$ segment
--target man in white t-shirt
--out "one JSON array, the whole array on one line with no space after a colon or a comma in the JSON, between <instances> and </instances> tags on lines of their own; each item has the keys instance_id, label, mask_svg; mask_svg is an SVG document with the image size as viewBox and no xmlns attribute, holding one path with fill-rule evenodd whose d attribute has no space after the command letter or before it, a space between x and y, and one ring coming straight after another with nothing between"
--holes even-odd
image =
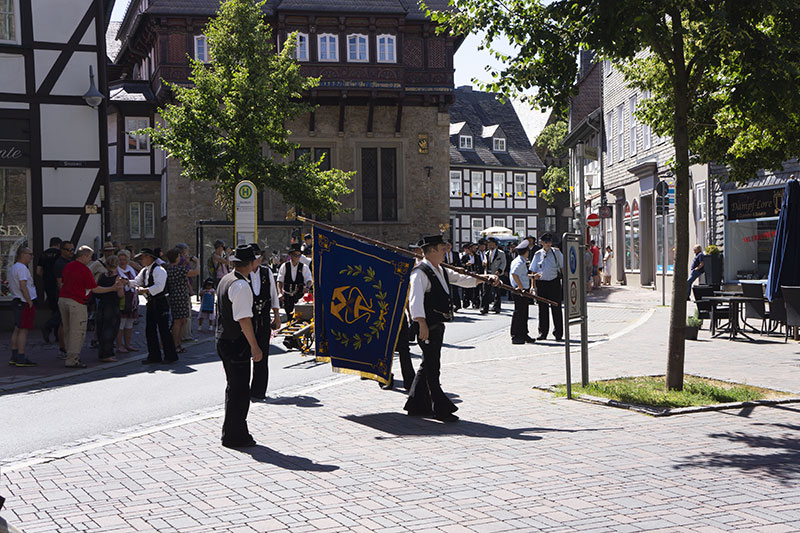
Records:
<instances>
[{"instance_id":1,"label":"man in white t-shirt","mask_svg":"<svg viewBox=\"0 0 800 533\"><path fill-rule=\"evenodd\" d=\"M14 330L12 334L11 344L12 356L9 364L13 366L24 367L38 366L25 355L28 332L33 326L35 315L34 302L37 296L31 273L28 266L32 258L32 252L30 248L22 247L17 250L15 264L9 269L8 282L9 289L13 298L12 305L14 324Z\"/></svg>"}]
</instances>

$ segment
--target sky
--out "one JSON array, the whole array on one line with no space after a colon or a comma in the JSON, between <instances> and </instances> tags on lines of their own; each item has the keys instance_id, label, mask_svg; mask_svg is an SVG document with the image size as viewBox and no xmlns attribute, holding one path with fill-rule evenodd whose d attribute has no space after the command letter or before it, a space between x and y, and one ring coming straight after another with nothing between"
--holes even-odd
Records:
<instances>
[{"instance_id":1,"label":"sky","mask_svg":"<svg viewBox=\"0 0 800 533\"><path fill-rule=\"evenodd\" d=\"M491 80L491 76L485 71L486 67L499 68L500 64L485 50L478 52L477 48L481 38L476 35L471 35L465 39L455 56L454 61L456 86L473 85L473 78L485 82ZM514 106L530 141L534 141L545 125L549 112L541 112L517 101L513 101ZM116 0L111 17L111 21L121 21L127 7L129 0Z\"/></svg>"}]
</instances>

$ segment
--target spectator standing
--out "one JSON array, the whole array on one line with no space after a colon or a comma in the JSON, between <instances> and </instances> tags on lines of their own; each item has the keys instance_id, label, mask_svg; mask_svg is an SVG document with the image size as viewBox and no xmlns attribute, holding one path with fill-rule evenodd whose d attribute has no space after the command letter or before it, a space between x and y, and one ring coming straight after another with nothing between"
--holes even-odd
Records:
<instances>
[{"instance_id":1,"label":"spectator standing","mask_svg":"<svg viewBox=\"0 0 800 533\"><path fill-rule=\"evenodd\" d=\"M117 349L117 353L125 353L138 351L138 349L132 345L131 339L134 322L138 317L139 300L134 287L127 285L124 289L123 301L120 305L121 312L119 330L116 341ZM117 273L119 277L130 282L135 279L137 272L130 263L130 251L126 250L120 250L117 256L118 260Z\"/></svg>"},{"instance_id":2,"label":"spectator standing","mask_svg":"<svg viewBox=\"0 0 800 533\"><path fill-rule=\"evenodd\" d=\"M182 341L192 341L193 339L191 319L191 310L192 304L191 300L194 293L194 287L191 279L187 279L187 297L190 314L188 318L185 322L182 334ZM179 264L189 266L190 270L194 267L197 267L198 273L199 276L199 258L190 255L190 248L188 244L184 243L178 243L176 246L180 253Z\"/></svg>"},{"instance_id":3,"label":"spectator standing","mask_svg":"<svg viewBox=\"0 0 800 533\"><path fill-rule=\"evenodd\" d=\"M592 255L592 280L594 288L599 288L601 284L600 279L600 271L601 251L594 240L590 240L590 251Z\"/></svg>"},{"instance_id":4,"label":"spectator standing","mask_svg":"<svg viewBox=\"0 0 800 533\"><path fill-rule=\"evenodd\" d=\"M593 287L593 278L592 274L593 270L592 261L592 256L591 249L587 248L585 252L584 261L584 268L586 284L586 289L587 293L591 292Z\"/></svg>"},{"instance_id":5,"label":"spectator standing","mask_svg":"<svg viewBox=\"0 0 800 533\"><path fill-rule=\"evenodd\" d=\"M168 251L166 255L168 263L166 267L167 276L166 287L167 298L172 316L172 335L176 352L181 354L186 351L181 344L185 323L189 319L191 310L188 289L188 278L196 276L199 272L196 263L193 270L188 263L181 264L181 255L177 247Z\"/></svg>"},{"instance_id":6,"label":"spectator standing","mask_svg":"<svg viewBox=\"0 0 800 533\"><path fill-rule=\"evenodd\" d=\"M607 244L603 258L603 277L604 279L603 284L607 286L611 286L611 261L613 258L613 251L611 246Z\"/></svg>"},{"instance_id":7,"label":"spectator standing","mask_svg":"<svg viewBox=\"0 0 800 533\"><path fill-rule=\"evenodd\" d=\"M198 321L198 331L202 331L203 321L205 318L208 322L208 332L212 331L214 323L215 296L214 283L212 278L209 278L204 281L203 286L200 292L200 300L201 298L200 311Z\"/></svg>"},{"instance_id":8,"label":"spectator standing","mask_svg":"<svg viewBox=\"0 0 800 533\"><path fill-rule=\"evenodd\" d=\"M215 286L218 284L220 279L230 272L230 262L225 251L225 243L221 240L217 240L214 244L214 252L212 256L212 263L214 275Z\"/></svg>"},{"instance_id":9,"label":"spectator standing","mask_svg":"<svg viewBox=\"0 0 800 533\"><path fill-rule=\"evenodd\" d=\"M134 280L129 282L129 285L135 287L139 293L144 294L147 300L146 331L148 354L147 359L143 360L141 364L154 364L162 362L162 354L161 348L163 344L164 357L163 362L170 364L178 360L173 339L169 327L169 304L165 293L167 281L167 274L165 269L156 262L158 258L154 250L147 248L143 248L134 258L141 261L143 267Z\"/></svg>"},{"instance_id":10,"label":"spectator standing","mask_svg":"<svg viewBox=\"0 0 800 533\"><path fill-rule=\"evenodd\" d=\"M560 250L552 247L552 235L548 233L541 236L540 241L543 247L537 251L530 263L530 271L534 273L535 285L537 296L557 302L558 306L551 306L544 302L538 302L539 313L538 318L539 335L536 340L543 340L547 338L550 313L552 312L554 327L553 333L556 341L561 341L563 334L563 319L561 305L562 297L561 274L563 267L563 256Z\"/></svg>"},{"instance_id":11,"label":"spectator standing","mask_svg":"<svg viewBox=\"0 0 800 533\"><path fill-rule=\"evenodd\" d=\"M63 284L62 273L65 266L70 262L74 260L75 250L75 245L69 241L62 241L60 247L61 254L54 264L54 274L56 278L59 294ZM59 358L65 360L67 356L64 334L63 321L61 315L61 310L59 305L59 322L58 327L59 353Z\"/></svg>"},{"instance_id":12,"label":"spectator standing","mask_svg":"<svg viewBox=\"0 0 800 533\"><path fill-rule=\"evenodd\" d=\"M50 238L50 247L42 253L38 261L36 269L36 273L43 281L44 290L47 304L51 312L50 316L43 326L41 331L45 343L50 344L50 332L53 332L57 337L60 320L58 308L58 287L55 274L55 263L61 254L60 248L61 240L58 236Z\"/></svg>"},{"instance_id":13,"label":"spectator standing","mask_svg":"<svg viewBox=\"0 0 800 533\"><path fill-rule=\"evenodd\" d=\"M123 284L119 281L109 287L99 287L87 266L91 260L93 253L93 249L87 246L81 246L75 255L75 260L65 265L61 273L62 282L59 297L59 307L62 318L67 355L65 365L69 368L86 368L85 364L80 361L80 352L85 340L87 317L88 293L103 294L116 291Z\"/></svg>"},{"instance_id":14,"label":"spectator standing","mask_svg":"<svg viewBox=\"0 0 800 533\"><path fill-rule=\"evenodd\" d=\"M12 356L9 362L11 366L28 367L36 366L36 364L26 356L26 348L28 331L33 328L35 313L34 303L37 297L36 290L29 267L32 257L32 250L27 247L19 247L16 253L15 262L9 270L7 280L12 299L12 307L14 322L14 328L11 341L11 348Z\"/></svg>"},{"instance_id":15,"label":"spectator standing","mask_svg":"<svg viewBox=\"0 0 800 533\"><path fill-rule=\"evenodd\" d=\"M446 242L446 248L445 257L443 262L450 265L459 266L461 263L461 258L458 252L454 251L451 241L447 240ZM450 292L451 301L454 311L458 311L461 307L461 298L459 286L450 284L449 288Z\"/></svg>"},{"instance_id":16,"label":"spectator standing","mask_svg":"<svg viewBox=\"0 0 800 533\"><path fill-rule=\"evenodd\" d=\"M98 341L98 355L101 362L115 362L114 343L120 330L121 314L121 302L124 302L125 292L121 283L116 283L119 277L118 270L119 261L117 256L112 255L105 258L104 263L107 270L98 277L97 281L98 287L118 287L115 291L98 295L95 322Z\"/></svg>"},{"instance_id":17,"label":"spectator standing","mask_svg":"<svg viewBox=\"0 0 800 533\"><path fill-rule=\"evenodd\" d=\"M535 339L529 336L529 331L528 327L530 299L516 294L512 294L512 298L514 303L514 311L511 323L511 335L513 344L535 343ZM511 263L509 269L511 286L526 292L530 292L531 282L528 274L527 259L530 251L528 241L524 239L515 249L517 255Z\"/></svg>"},{"instance_id":18,"label":"spectator standing","mask_svg":"<svg viewBox=\"0 0 800 533\"><path fill-rule=\"evenodd\" d=\"M691 271L687 283L687 300L690 300L692 284L697 279L704 273L703 248L698 244L696 244L694 248L695 257L691 265Z\"/></svg>"}]
</instances>

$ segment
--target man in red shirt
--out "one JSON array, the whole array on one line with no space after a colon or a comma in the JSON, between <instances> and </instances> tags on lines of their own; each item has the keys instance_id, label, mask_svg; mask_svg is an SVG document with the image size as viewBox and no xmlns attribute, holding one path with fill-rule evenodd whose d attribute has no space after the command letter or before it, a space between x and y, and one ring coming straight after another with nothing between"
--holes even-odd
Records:
<instances>
[{"instance_id":1,"label":"man in red shirt","mask_svg":"<svg viewBox=\"0 0 800 533\"><path fill-rule=\"evenodd\" d=\"M89 293L101 294L117 290L123 286L120 278L112 287L98 287L94 277L87 265L92 261L93 250L88 246L81 246L76 253L75 260L65 265L61 275L62 281L58 303L64 329L64 333L67 355L65 366L69 368L86 368L85 364L80 361L80 352L85 340L87 317L87 303Z\"/></svg>"},{"instance_id":2,"label":"man in red shirt","mask_svg":"<svg viewBox=\"0 0 800 533\"><path fill-rule=\"evenodd\" d=\"M600 276L599 272L600 258L601 253L600 249L596 244L595 240L590 240L590 249L592 256L592 280L594 288L600 288Z\"/></svg>"}]
</instances>

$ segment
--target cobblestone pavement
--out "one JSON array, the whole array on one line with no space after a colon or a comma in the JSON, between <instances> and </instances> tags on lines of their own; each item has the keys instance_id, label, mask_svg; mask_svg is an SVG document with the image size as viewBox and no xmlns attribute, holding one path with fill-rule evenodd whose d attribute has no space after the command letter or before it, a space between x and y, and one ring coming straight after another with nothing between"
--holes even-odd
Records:
<instances>
[{"instance_id":1,"label":"cobblestone pavement","mask_svg":"<svg viewBox=\"0 0 800 533\"><path fill-rule=\"evenodd\" d=\"M260 446L240 453L219 446L220 410L198 413L135 432L82 443L82 447L5 465L0 491L10 499L2 516L28 533L59 531L259 532L274 531L634 531L800 531L800 404L746 408L661 418L552 397L531 385L564 382L564 345L546 342L531 346L511 346L506 330L493 336L445 349L442 382L459 406L460 422L448 424L403 415L404 395L349 376L334 376L315 385L280 392L268 402L253 405L248 423ZM592 377L664 372L667 309L607 301L591 305L590 353ZM800 390L800 344L774 341L756 345L703 337L699 343L687 343L687 371L774 386L796 392Z\"/></svg>"}]
</instances>

